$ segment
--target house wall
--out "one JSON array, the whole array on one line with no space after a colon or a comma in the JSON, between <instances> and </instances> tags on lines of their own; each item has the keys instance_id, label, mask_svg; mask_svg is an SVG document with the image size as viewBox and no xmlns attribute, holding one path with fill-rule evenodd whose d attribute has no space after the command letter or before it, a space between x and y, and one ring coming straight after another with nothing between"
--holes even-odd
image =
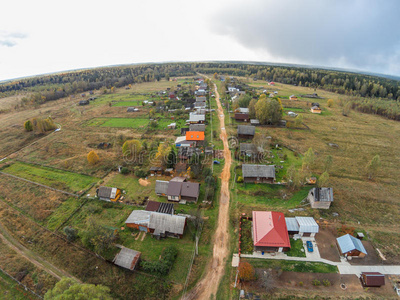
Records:
<instances>
[{"instance_id":1,"label":"house wall","mask_svg":"<svg viewBox=\"0 0 400 300\"><path fill-rule=\"evenodd\" d=\"M274 183L274 179L272 178L265 178L249 177L244 177L244 179L243 179L245 183Z\"/></svg>"},{"instance_id":2,"label":"house wall","mask_svg":"<svg viewBox=\"0 0 400 300\"><path fill-rule=\"evenodd\" d=\"M314 201L314 199L315 199L313 195L309 194L307 198L311 205L311 208L322 209L329 209L331 204L331 202L329 201Z\"/></svg>"},{"instance_id":3,"label":"house wall","mask_svg":"<svg viewBox=\"0 0 400 300\"><path fill-rule=\"evenodd\" d=\"M267 247L255 246L254 249L254 251L270 253L279 252L284 252L289 251L290 248L286 247ZM280 250L282 251L279 251Z\"/></svg>"},{"instance_id":4,"label":"house wall","mask_svg":"<svg viewBox=\"0 0 400 300\"><path fill-rule=\"evenodd\" d=\"M168 200L171 201L180 201L180 197L178 196L172 196L168 195Z\"/></svg>"},{"instance_id":5,"label":"house wall","mask_svg":"<svg viewBox=\"0 0 400 300\"><path fill-rule=\"evenodd\" d=\"M193 197L181 196L181 199L184 200L192 202L197 202L198 198L197 197Z\"/></svg>"},{"instance_id":6,"label":"house wall","mask_svg":"<svg viewBox=\"0 0 400 300\"><path fill-rule=\"evenodd\" d=\"M126 223L126 226L130 228L140 230L139 227L139 226L143 228L146 228L148 233L149 231L150 233L150 229L147 226L143 225L141 225L133 223Z\"/></svg>"},{"instance_id":7,"label":"house wall","mask_svg":"<svg viewBox=\"0 0 400 300\"><path fill-rule=\"evenodd\" d=\"M254 135L249 135L239 134L238 137L244 139L253 139Z\"/></svg>"}]
</instances>

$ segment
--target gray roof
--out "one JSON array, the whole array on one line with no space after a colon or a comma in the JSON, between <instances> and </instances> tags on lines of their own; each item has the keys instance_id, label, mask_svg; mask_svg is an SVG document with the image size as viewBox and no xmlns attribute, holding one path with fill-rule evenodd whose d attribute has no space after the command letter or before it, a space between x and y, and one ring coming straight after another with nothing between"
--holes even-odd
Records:
<instances>
[{"instance_id":1,"label":"gray roof","mask_svg":"<svg viewBox=\"0 0 400 300\"><path fill-rule=\"evenodd\" d=\"M123 247L120 252L116 255L113 261L114 263L115 264L124 268L132 270L134 269L140 257L141 254L142 253L128 248Z\"/></svg>"},{"instance_id":2,"label":"gray roof","mask_svg":"<svg viewBox=\"0 0 400 300\"><path fill-rule=\"evenodd\" d=\"M149 221L151 212L150 211L140 210L134 210L129 216L125 222L125 223L130 224L128 223L141 224L148 226Z\"/></svg>"},{"instance_id":3,"label":"gray roof","mask_svg":"<svg viewBox=\"0 0 400 300\"><path fill-rule=\"evenodd\" d=\"M238 109L240 113L249 113L249 108L243 108L241 107Z\"/></svg>"},{"instance_id":4,"label":"gray roof","mask_svg":"<svg viewBox=\"0 0 400 300\"><path fill-rule=\"evenodd\" d=\"M155 190L156 194L166 194L168 189L169 182L167 181L156 180Z\"/></svg>"},{"instance_id":5,"label":"gray roof","mask_svg":"<svg viewBox=\"0 0 400 300\"><path fill-rule=\"evenodd\" d=\"M99 187L97 195L100 198L108 198L112 199L115 198L117 190L117 188L107 187L101 186L103 187Z\"/></svg>"},{"instance_id":6,"label":"gray roof","mask_svg":"<svg viewBox=\"0 0 400 300\"><path fill-rule=\"evenodd\" d=\"M287 229L288 231L292 231L297 232L299 231L299 226L297 221L296 218L292 218L286 217L285 218Z\"/></svg>"},{"instance_id":7,"label":"gray roof","mask_svg":"<svg viewBox=\"0 0 400 300\"><path fill-rule=\"evenodd\" d=\"M240 143L240 152L246 151L245 152L247 153L245 154L250 154L257 153L257 148L255 144L249 143Z\"/></svg>"},{"instance_id":8,"label":"gray roof","mask_svg":"<svg viewBox=\"0 0 400 300\"><path fill-rule=\"evenodd\" d=\"M355 249L363 253L367 254L366 250L360 240L354 237L349 234L347 234L338 238L337 237L337 241L341 250L342 254L344 254Z\"/></svg>"},{"instance_id":9,"label":"gray roof","mask_svg":"<svg viewBox=\"0 0 400 300\"><path fill-rule=\"evenodd\" d=\"M250 124L255 125L259 125L260 123L258 119L250 119Z\"/></svg>"},{"instance_id":10,"label":"gray roof","mask_svg":"<svg viewBox=\"0 0 400 300\"><path fill-rule=\"evenodd\" d=\"M185 225L186 219L185 217L173 215L154 212L152 212L150 216L149 227L150 228L155 230L154 234L168 232L176 234L183 234Z\"/></svg>"},{"instance_id":11,"label":"gray roof","mask_svg":"<svg viewBox=\"0 0 400 300\"><path fill-rule=\"evenodd\" d=\"M192 122L205 121L205 115L200 115L190 114L190 116L189 120Z\"/></svg>"},{"instance_id":12,"label":"gray roof","mask_svg":"<svg viewBox=\"0 0 400 300\"><path fill-rule=\"evenodd\" d=\"M244 164L243 163L242 168L243 177L247 177L245 178L252 177L271 178L275 178L275 166L273 165L262 165L248 164Z\"/></svg>"},{"instance_id":13,"label":"gray roof","mask_svg":"<svg viewBox=\"0 0 400 300\"><path fill-rule=\"evenodd\" d=\"M204 132L205 130L205 124L190 124L189 131L200 131Z\"/></svg>"},{"instance_id":14,"label":"gray roof","mask_svg":"<svg viewBox=\"0 0 400 300\"><path fill-rule=\"evenodd\" d=\"M177 176L173 178L169 181L178 182L182 182L186 181L186 177L181 176Z\"/></svg>"},{"instance_id":15,"label":"gray roof","mask_svg":"<svg viewBox=\"0 0 400 300\"><path fill-rule=\"evenodd\" d=\"M191 182L183 182L181 188L181 196L192 197L196 197L196 199L199 195L199 188L200 184L199 183Z\"/></svg>"},{"instance_id":16,"label":"gray roof","mask_svg":"<svg viewBox=\"0 0 400 300\"><path fill-rule=\"evenodd\" d=\"M206 102L195 102L194 105L194 107L206 107Z\"/></svg>"},{"instance_id":17,"label":"gray roof","mask_svg":"<svg viewBox=\"0 0 400 300\"><path fill-rule=\"evenodd\" d=\"M315 218L309 217L295 217L296 220L299 225L299 232L314 233L318 233L319 231L319 226L314 219Z\"/></svg>"},{"instance_id":18,"label":"gray roof","mask_svg":"<svg viewBox=\"0 0 400 300\"><path fill-rule=\"evenodd\" d=\"M314 188L309 191L314 195L315 202L316 201L322 201L329 202L333 202L333 189L331 188Z\"/></svg>"},{"instance_id":19,"label":"gray roof","mask_svg":"<svg viewBox=\"0 0 400 300\"><path fill-rule=\"evenodd\" d=\"M196 99L196 102L206 102L206 97L204 96L198 96L200 97L196 97L195 101Z\"/></svg>"},{"instance_id":20,"label":"gray roof","mask_svg":"<svg viewBox=\"0 0 400 300\"><path fill-rule=\"evenodd\" d=\"M255 133L255 126L243 125L238 125L238 126L237 130L238 134L249 135L254 135Z\"/></svg>"},{"instance_id":21,"label":"gray roof","mask_svg":"<svg viewBox=\"0 0 400 300\"><path fill-rule=\"evenodd\" d=\"M181 187L182 182L172 181L170 181L168 186L167 193L168 196L178 196L180 195Z\"/></svg>"}]
</instances>

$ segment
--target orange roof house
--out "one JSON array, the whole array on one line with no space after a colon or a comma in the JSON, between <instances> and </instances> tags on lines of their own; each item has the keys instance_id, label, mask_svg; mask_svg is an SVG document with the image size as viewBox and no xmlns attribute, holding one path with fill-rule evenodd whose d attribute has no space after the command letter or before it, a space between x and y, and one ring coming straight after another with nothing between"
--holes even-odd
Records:
<instances>
[{"instance_id":1,"label":"orange roof house","mask_svg":"<svg viewBox=\"0 0 400 300\"><path fill-rule=\"evenodd\" d=\"M290 242L286 223L285 219L284 214L280 212L266 211L253 211L253 235L254 249L255 251L276 252L288 251L290 248Z\"/></svg>"},{"instance_id":2,"label":"orange roof house","mask_svg":"<svg viewBox=\"0 0 400 300\"><path fill-rule=\"evenodd\" d=\"M186 140L189 141L204 141L205 137L205 133L201 131L187 131L186 134Z\"/></svg>"}]
</instances>

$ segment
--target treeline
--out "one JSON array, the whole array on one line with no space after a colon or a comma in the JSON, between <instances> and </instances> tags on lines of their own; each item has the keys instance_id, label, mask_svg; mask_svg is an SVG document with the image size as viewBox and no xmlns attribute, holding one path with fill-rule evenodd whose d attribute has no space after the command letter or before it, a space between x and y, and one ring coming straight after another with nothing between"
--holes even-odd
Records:
<instances>
[{"instance_id":1,"label":"treeline","mask_svg":"<svg viewBox=\"0 0 400 300\"><path fill-rule=\"evenodd\" d=\"M380 115L394 120L400 121L400 102L391 100L376 99L366 98L350 98L351 108L364 113Z\"/></svg>"},{"instance_id":2,"label":"treeline","mask_svg":"<svg viewBox=\"0 0 400 300\"><path fill-rule=\"evenodd\" d=\"M33 77L4 83L0 85L0 97L4 97L21 91L34 92L31 96L23 101L26 102L31 102L40 104L49 101L56 100L69 95L105 88L106 89L122 87L127 85L136 83L158 81L162 79L168 79L171 77L179 76L194 75L193 70L189 64L151 64L147 65L141 65L118 67L99 68L95 69L76 71Z\"/></svg>"},{"instance_id":3,"label":"treeline","mask_svg":"<svg viewBox=\"0 0 400 300\"><path fill-rule=\"evenodd\" d=\"M321 88L325 90L342 94L354 96L371 97L378 97L392 99L400 101L400 81L381 77L354 73L302 67L288 67L261 65L252 65L236 63L198 63L193 65L195 69L208 74L212 74L216 73L237 76L255 77L261 80L274 81L287 84L295 84L301 86L316 88Z\"/></svg>"}]
</instances>

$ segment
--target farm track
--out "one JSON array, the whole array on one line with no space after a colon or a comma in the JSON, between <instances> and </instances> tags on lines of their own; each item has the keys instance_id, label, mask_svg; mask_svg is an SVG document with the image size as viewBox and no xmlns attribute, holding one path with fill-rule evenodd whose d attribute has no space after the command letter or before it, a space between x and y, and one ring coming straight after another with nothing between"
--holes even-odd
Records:
<instances>
[{"instance_id":1,"label":"farm track","mask_svg":"<svg viewBox=\"0 0 400 300\"><path fill-rule=\"evenodd\" d=\"M231 155L228 143L228 137L225 128L225 116L219 98L219 94L217 90L217 86L214 84L217 105L218 107L218 115L220 122L221 133L220 137L223 142L224 148L224 154L225 162L223 170L221 174L221 192L219 202L219 212L216 231L214 237L213 257L207 268L206 274L190 292L185 297L186 300L193 299L211 299L212 295L215 297L217 293L220 282L225 272L225 266L229 251L229 233L228 229L229 219L229 203L230 199L229 186L230 177Z\"/></svg>"},{"instance_id":2,"label":"farm track","mask_svg":"<svg viewBox=\"0 0 400 300\"><path fill-rule=\"evenodd\" d=\"M28 249L24 246L9 233L7 229L0 224L0 238L6 245L38 267L60 280L63 277L68 277L72 278L78 282L82 283L80 280L74 277L65 271L56 267Z\"/></svg>"}]
</instances>

